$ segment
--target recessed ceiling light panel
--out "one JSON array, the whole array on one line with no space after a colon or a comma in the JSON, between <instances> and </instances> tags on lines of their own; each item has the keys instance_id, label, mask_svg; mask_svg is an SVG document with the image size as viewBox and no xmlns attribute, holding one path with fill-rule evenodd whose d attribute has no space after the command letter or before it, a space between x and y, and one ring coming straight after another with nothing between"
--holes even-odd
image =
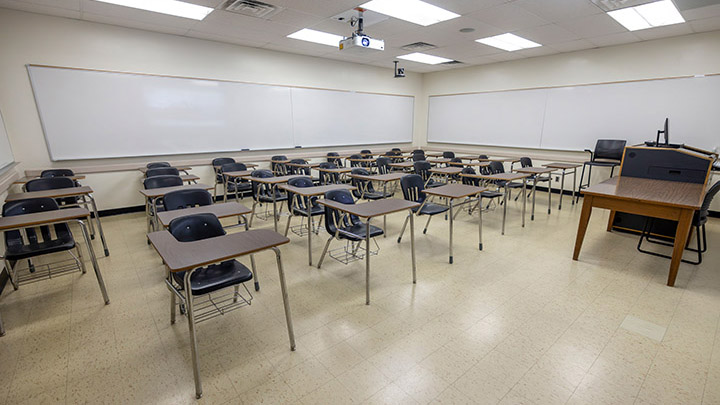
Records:
<instances>
[{"instance_id":1,"label":"recessed ceiling light panel","mask_svg":"<svg viewBox=\"0 0 720 405\"><path fill-rule=\"evenodd\" d=\"M503 34L476 40L476 42L482 43L490 46L508 51L512 51L543 46L541 44L534 42L510 33Z\"/></svg>"},{"instance_id":2,"label":"recessed ceiling light panel","mask_svg":"<svg viewBox=\"0 0 720 405\"><path fill-rule=\"evenodd\" d=\"M608 12L607 14L630 31L633 31L662 26L676 24L686 22L671 0L663 0L632 7L625 8Z\"/></svg>"},{"instance_id":3,"label":"recessed ceiling light panel","mask_svg":"<svg viewBox=\"0 0 720 405\"><path fill-rule=\"evenodd\" d=\"M96 0L96 1L154 12L166 14L197 20L202 20L210 13L214 10L213 8L192 4L176 0Z\"/></svg>"},{"instance_id":4,"label":"recessed ceiling light panel","mask_svg":"<svg viewBox=\"0 0 720 405\"><path fill-rule=\"evenodd\" d=\"M424 26L426 26L459 17L460 15L419 0L372 0L359 6L359 7Z\"/></svg>"},{"instance_id":5,"label":"recessed ceiling light panel","mask_svg":"<svg viewBox=\"0 0 720 405\"><path fill-rule=\"evenodd\" d=\"M417 52L413 53L400 56L397 58L417 62L427 64L434 65L442 63L452 62L451 59L444 58L432 55L421 53Z\"/></svg>"},{"instance_id":6,"label":"recessed ceiling light panel","mask_svg":"<svg viewBox=\"0 0 720 405\"><path fill-rule=\"evenodd\" d=\"M336 49L339 45L340 41L345 38L342 36L324 32L305 28L286 36L289 38L296 39L310 42L336 47Z\"/></svg>"}]
</instances>

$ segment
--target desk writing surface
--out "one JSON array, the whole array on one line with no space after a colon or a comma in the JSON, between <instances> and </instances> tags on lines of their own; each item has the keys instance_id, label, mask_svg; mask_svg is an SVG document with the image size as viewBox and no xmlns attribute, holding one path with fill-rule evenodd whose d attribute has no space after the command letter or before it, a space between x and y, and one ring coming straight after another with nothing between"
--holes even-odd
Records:
<instances>
[{"instance_id":1,"label":"desk writing surface","mask_svg":"<svg viewBox=\"0 0 720 405\"><path fill-rule=\"evenodd\" d=\"M27 177L22 177L14 181L13 184L24 184L30 181L31 180L38 179L42 178L39 176L25 176ZM82 180L86 178L86 176L84 175L75 175L71 176L56 176L59 177L65 177L69 178L73 180Z\"/></svg>"},{"instance_id":2,"label":"desk writing surface","mask_svg":"<svg viewBox=\"0 0 720 405\"><path fill-rule=\"evenodd\" d=\"M433 188L423 190L424 194L452 198L461 198L475 195L487 190L487 188L455 183L456 184L448 184Z\"/></svg>"},{"instance_id":3,"label":"desk writing surface","mask_svg":"<svg viewBox=\"0 0 720 405\"><path fill-rule=\"evenodd\" d=\"M28 227L32 227L47 224L61 222L69 220L89 217L89 211L84 208L77 207L75 208L62 209L14 216L0 217L0 231Z\"/></svg>"},{"instance_id":4,"label":"desk writing surface","mask_svg":"<svg viewBox=\"0 0 720 405\"><path fill-rule=\"evenodd\" d=\"M215 188L212 186L201 183L193 184L178 186L157 188L153 189L142 189L138 191L148 198L154 198L161 197L171 192L180 190L195 189L202 189L207 190Z\"/></svg>"},{"instance_id":5,"label":"desk writing surface","mask_svg":"<svg viewBox=\"0 0 720 405\"><path fill-rule=\"evenodd\" d=\"M258 229L229 234L197 241L187 242L179 242L166 230L151 233L147 235L151 243L165 262L169 270L173 272L188 270L240 256L249 254L288 243L288 238L270 230Z\"/></svg>"},{"instance_id":6,"label":"desk writing surface","mask_svg":"<svg viewBox=\"0 0 720 405\"><path fill-rule=\"evenodd\" d=\"M183 182L187 182L196 181L200 179L199 176L192 174L189 174L185 175L180 175L180 176L183 181Z\"/></svg>"},{"instance_id":7,"label":"desk writing surface","mask_svg":"<svg viewBox=\"0 0 720 405\"><path fill-rule=\"evenodd\" d=\"M187 171L192 169L192 167L186 166L170 166L174 168L175 168L179 171ZM142 167L137 169L143 173L146 173L149 169L146 167ZM158 167L161 168L165 168L163 167Z\"/></svg>"},{"instance_id":8,"label":"desk writing surface","mask_svg":"<svg viewBox=\"0 0 720 405\"><path fill-rule=\"evenodd\" d=\"M246 181L247 180L253 181L261 183L272 184L284 183L294 178L299 177L309 177L306 175L287 175L283 176L278 176L262 178L256 177L245 177Z\"/></svg>"},{"instance_id":9,"label":"desk writing surface","mask_svg":"<svg viewBox=\"0 0 720 405\"><path fill-rule=\"evenodd\" d=\"M462 172L462 168L456 167L444 167L440 168L431 168L430 171L431 173L440 174L451 175L458 174Z\"/></svg>"},{"instance_id":10,"label":"desk writing surface","mask_svg":"<svg viewBox=\"0 0 720 405\"><path fill-rule=\"evenodd\" d=\"M528 174L518 173L498 173L496 174L460 174L464 177L479 178L489 180L497 180L510 181L519 180L530 176Z\"/></svg>"},{"instance_id":11,"label":"desk writing surface","mask_svg":"<svg viewBox=\"0 0 720 405\"><path fill-rule=\"evenodd\" d=\"M291 186L287 184L282 184L277 187L284 190L289 192L303 196L311 196L322 195L326 193L324 192L335 190L354 190L357 188L351 185L343 184L333 184L317 186L307 187L299 187Z\"/></svg>"},{"instance_id":12,"label":"desk writing surface","mask_svg":"<svg viewBox=\"0 0 720 405\"><path fill-rule=\"evenodd\" d=\"M420 203L408 201L403 199L389 198L378 200L356 204L345 204L333 201L322 199L317 202L321 204L359 217L368 218L379 216L409 209L419 207Z\"/></svg>"},{"instance_id":13,"label":"desk writing surface","mask_svg":"<svg viewBox=\"0 0 720 405\"><path fill-rule=\"evenodd\" d=\"M315 168L319 166L321 164L319 163L287 163L287 166L303 168Z\"/></svg>"},{"instance_id":14,"label":"desk writing surface","mask_svg":"<svg viewBox=\"0 0 720 405\"><path fill-rule=\"evenodd\" d=\"M224 203L218 203L205 206L194 207L168 211L165 211L157 213L158 219L163 226L168 226L171 221L176 218L185 216L198 214L211 213L219 218L223 218L247 214L252 210L237 202L226 202Z\"/></svg>"},{"instance_id":15,"label":"desk writing surface","mask_svg":"<svg viewBox=\"0 0 720 405\"><path fill-rule=\"evenodd\" d=\"M582 164L572 163L553 162L553 163L544 164L543 166L555 169L569 169L576 168L582 166Z\"/></svg>"},{"instance_id":16,"label":"desk writing surface","mask_svg":"<svg viewBox=\"0 0 720 405\"><path fill-rule=\"evenodd\" d=\"M14 201L35 198L57 198L75 196L91 194L94 191L88 186L82 186L80 187L74 187L28 192L10 194L6 197L6 201Z\"/></svg>"},{"instance_id":17,"label":"desk writing surface","mask_svg":"<svg viewBox=\"0 0 720 405\"><path fill-rule=\"evenodd\" d=\"M253 163L246 163L239 161L236 158L237 163L241 163L245 165L248 168L253 168L258 166L257 164ZM214 165L213 167L216 169L218 169L222 168L223 165Z\"/></svg>"},{"instance_id":18,"label":"desk writing surface","mask_svg":"<svg viewBox=\"0 0 720 405\"><path fill-rule=\"evenodd\" d=\"M349 175L349 177L363 180L376 181L386 182L399 180L407 174L403 173L399 173L392 173L373 175L369 175L353 174Z\"/></svg>"},{"instance_id":19,"label":"desk writing surface","mask_svg":"<svg viewBox=\"0 0 720 405\"><path fill-rule=\"evenodd\" d=\"M480 161L476 162L470 161L466 161L468 162L448 162L449 165L454 166L470 166L485 167L490 165L490 162L486 161L484 161L480 162Z\"/></svg>"},{"instance_id":20,"label":"desk writing surface","mask_svg":"<svg viewBox=\"0 0 720 405\"><path fill-rule=\"evenodd\" d=\"M499 157L498 158L478 159L478 160L482 161L493 162L519 162L520 160L519 158Z\"/></svg>"},{"instance_id":21,"label":"desk writing surface","mask_svg":"<svg viewBox=\"0 0 720 405\"><path fill-rule=\"evenodd\" d=\"M410 168L414 167L414 162L408 161L405 162L393 163L388 164L392 167L403 168Z\"/></svg>"},{"instance_id":22,"label":"desk writing surface","mask_svg":"<svg viewBox=\"0 0 720 405\"><path fill-rule=\"evenodd\" d=\"M345 167L331 168L322 168L318 167L317 170L321 172L332 173L339 173L337 174L347 173L352 171L352 168Z\"/></svg>"},{"instance_id":23,"label":"desk writing surface","mask_svg":"<svg viewBox=\"0 0 720 405\"><path fill-rule=\"evenodd\" d=\"M552 168L538 167L526 167L522 168L518 168L514 170L519 173L534 174L545 174L554 171L554 169Z\"/></svg>"},{"instance_id":24,"label":"desk writing surface","mask_svg":"<svg viewBox=\"0 0 720 405\"><path fill-rule=\"evenodd\" d=\"M241 171L237 171L223 172L222 174L229 177L243 177L250 176L254 170L245 170Z\"/></svg>"},{"instance_id":25,"label":"desk writing surface","mask_svg":"<svg viewBox=\"0 0 720 405\"><path fill-rule=\"evenodd\" d=\"M630 177L615 177L582 190L583 194L595 196L610 197L617 199L642 202L674 207L700 209L704 198L706 185L700 184L677 182Z\"/></svg>"},{"instance_id":26,"label":"desk writing surface","mask_svg":"<svg viewBox=\"0 0 720 405\"><path fill-rule=\"evenodd\" d=\"M436 158L432 159L426 159L427 162L437 164L441 164L448 163L452 160L449 158Z\"/></svg>"}]
</instances>

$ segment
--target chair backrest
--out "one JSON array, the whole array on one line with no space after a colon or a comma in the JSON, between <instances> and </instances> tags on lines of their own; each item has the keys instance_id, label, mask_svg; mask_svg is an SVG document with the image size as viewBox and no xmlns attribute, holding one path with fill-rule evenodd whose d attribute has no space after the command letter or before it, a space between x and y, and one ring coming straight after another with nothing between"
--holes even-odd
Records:
<instances>
[{"instance_id":1,"label":"chair backrest","mask_svg":"<svg viewBox=\"0 0 720 405\"><path fill-rule=\"evenodd\" d=\"M270 193L273 188L263 183L260 183L255 181L251 181L252 187L253 198L257 200L259 195L271 195ZM251 177L263 178L267 178L274 177L273 171L266 169L259 169L255 170L251 173Z\"/></svg>"},{"instance_id":2,"label":"chair backrest","mask_svg":"<svg viewBox=\"0 0 720 405\"><path fill-rule=\"evenodd\" d=\"M225 164L231 163L235 163L235 159L227 157L223 157L219 158L215 158L212 160L212 164L214 167L217 166L221 166Z\"/></svg>"},{"instance_id":3,"label":"chair backrest","mask_svg":"<svg viewBox=\"0 0 720 405\"><path fill-rule=\"evenodd\" d=\"M422 153L415 153L412 155L412 159L414 162L421 161L425 161L426 159L426 158L425 154L421 152Z\"/></svg>"},{"instance_id":4,"label":"chair backrest","mask_svg":"<svg viewBox=\"0 0 720 405\"><path fill-rule=\"evenodd\" d=\"M171 167L170 163L166 162L150 162L152 163L148 163L146 166L147 169L163 167Z\"/></svg>"},{"instance_id":5,"label":"chair backrest","mask_svg":"<svg viewBox=\"0 0 720 405\"><path fill-rule=\"evenodd\" d=\"M489 172L493 174L504 173L504 166L502 162L495 161L491 161L488 166L487 165Z\"/></svg>"},{"instance_id":6,"label":"chair backrest","mask_svg":"<svg viewBox=\"0 0 720 405\"><path fill-rule=\"evenodd\" d=\"M400 181L401 187L403 194L404 199L410 201L421 203L425 201L426 195L422 192L424 189L424 184L425 182L421 176L417 174L410 174L402 177Z\"/></svg>"},{"instance_id":7,"label":"chair backrest","mask_svg":"<svg viewBox=\"0 0 720 405\"><path fill-rule=\"evenodd\" d=\"M151 189L167 187L180 186L184 185L181 176L165 175L157 176L144 179L143 183L144 189Z\"/></svg>"},{"instance_id":8,"label":"chair backrest","mask_svg":"<svg viewBox=\"0 0 720 405\"><path fill-rule=\"evenodd\" d=\"M35 179L31 180L26 183L25 188L28 192L35 191L39 191L55 189L69 188L76 187L76 182L68 177L48 177L44 178Z\"/></svg>"},{"instance_id":9,"label":"chair backrest","mask_svg":"<svg viewBox=\"0 0 720 405\"><path fill-rule=\"evenodd\" d=\"M341 159L338 156L340 155L336 152L329 152L326 154L327 158L327 162L332 163L337 165L340 164Z\"/></svg>"},{"instance_id":10,"label":"chair backrest","mask_svg":"<svg viewBox=\"0 0 720 405\"><path fill-rule=\"evenodd\" d=\"M533 167L531 158L527 157L521 157L520 159L520 163L522 167Z\"/></svg>"},{"instance_id":11,"label":"chair backrest","mask_svg":"<svg viewBox=\"0 0 720 405\"><path fill-rule=\"evenodd\" d=\"M378 167L378 172L381 174L386 174L390 172L390 158L384 157L378 157L376 161L377 169Z\"/></svg>"},{"instance_id":12,"label":"chair backrest","mask_svg":"<svg viewBox=\"0 0 720 405\"><path fill-rule=\"evenodd\" d=\"M416 149L412 151L412 155L413 154L421 153L424 154L424 150L420 149Z\"/></svg>"},{"instance_id":13,"label":"chair backrest","mask_svg":"<svg viewBox=\"0 0 720 405\"><path fill-rule=\"evenodd\" d=\"M339 177L338 173L331 173L320 171L320 179L321 183L326 184L335 184L339 182ZM336 164L328 162L322 162L319 167L325 169L333 169L338 168Z\"/></svg>"},{"instance_id":14,"label":"chair backrest","mask_svg":"<svg viewBox=\"0 0 720 405\"><path fill-rule=\"evenodd\" d=\"M478 159L483 160L487 160L489 158L488 155L482 154L478 156Z\"/></svg>"},{"instance_id":15,"label":"chair backrest","mask_svg":"<svg viewBox=\"0 0 720 405\"><path fill-rule=\"evenodd\" d=\"M235 162L230 162L232 163L227 163L222 165L220 169L220 173L239 171L243 171L247 170L247 166L243 163Z\"/></svg>"},{"instance_id":16,"label":"chair backrest","mask_svg":"<svg viewBox=\"0 0 720 405\"><path fill-rule=\"evenodd\" d=\"M363 191L369 192L373 192L375 191L371 181L355 178L351 178L351 184L357 189L352 191L352 194L357 198L361 198ZM350 174L361 175L369 175L370 173L364 168L353 168Z\"/></svg>"},{"instance_id":17,"label":"chair backrest","mask_svg":"<svg viewBox=\"0 0 720 405\"><path fill-rule=\"evenodd\" d=\"M6 202L2 208L2 216L7 217L56 210L60 209L57 203L53 198L35 198ZM25 230L29 248L41 241L48 241L52 240L52 236L49 226L39 226L41 227L27 228ZM17 247L25 245L22 235L20 230L4 231L5 247ZM53 225L57 238L71 236L68 225L66 223ZM40 235L35 231L39 228Z\"/></svg>"},{"instance_id":18,"label":"chair backrest","mask_svg":"<svg viewBox=\"0 0 720 405\"><path fill-rule=\"evenodd\" d=\"M308 176L312 173L311 172L310 168L306 168L289 166L290 175L291 174L298 174L303 175L303 174ZM289 162L295 164L308 164L307 160L303 159L293 159Z\"/></svg>"},{"instance_id":19,"label":"chair backrest","mask_svg":"<svg viewBox=\"0 0 720 405\"><path fill-rule=\"evenodd\" d=\"M455 156L454 152L450 151L444 151L443 154L443 158L447 158L451 159L455 157Z\"/></svg>"},{"instance_id":20,"label":"chair backrest","mask_svg":"<svg viewBox=\"0 0 720 405\"><path fill-rule=\"evenodd\" d=\"M358 167L362 166L362 162L352 161L351 162L351 167ZM362 155L358 154L354 154L350 156L350 159L361 159L363 158Z\"/></svg>"},{"instance_id":21,"label":"chair backrest","mask_svg":"<svg viewBox=\"0 0 720 405\"><path fill-rule=\"evenodd\" d=\"M430 170L432 166L429 162L425 161L415 161L413 164L414 169L414 173L421 176L424 182L428 180L431 175Z\"/></svg>"},{"instance_id":22,"label":"chair backrest","mask_svg":"<svg viewBox=\"0 0 720 405\"><path fill-rule=\"evenodd\" d=\"M452 159L451 157L451 162L456 163L462 163L463 161L463 159L458 157L453 157Z\"/></svg>"},{"instance_id":23,"label":"chair backrest","mask_svg":"<svg viewBox=\"0 0 720 405\"><path fill-rule=\"evenodd\" d=\"M337 165L331 162L321 162L318 167L324 169L333 169L337 168Z\"/></svg>"},{"instance_id":24,"label":"chair backrest","mask_svg":"<svg viewBox=\"0 0 720 405\"><path fill-rule=\"evenodd\" d=\"M271 157L271 170L274 172L284 171L286 167L284 163L279 163L276 161L284 161L288 160L286 156L284 155L276 155Z\"/></svg>"},{"instance_id":25,"label":"chair backrest","mask_svg":"<svg viewBox=\"0 0 720 405\"><path fill-rule=\"evenodd\" d=\"M709 207L713 199L718 192L720 192L720 181L715 182L707 191L700 209L698 212L698 216L700 221L706 221L709 214Z\"/></svg>"},{"instance_id":26,"label":"chair backrest","mask_svg":"<svg viewBox=\"0 0 720 405\"><path fill-rule=\"evenodd\" d=\"M180 242L189 242L225 235L226 233L217 217L214 214L208 213L184 216L177 218L171 221L168 228L170 233Z\"/></svg>"},{"instance_id":27,"label":"chair backrest","mask_svg":"<svg viewBox=\"0 0 720 405\"><path fill-rule=\"evenodd\" d=\"M599 139L596 144L592 159L594 161L597 159L605 159L621 161L623 152L627 142L626 140Z\"/></svg>"},{"instance_id":28,"label":"chair backrest","mask_svg":"<svg viewBox=\"0 0 720 405\"><path fill-rule=\"evenodd\" d=\"M72 170L68 169L50 169L46 170L43 170L40 175L41 178L54 177L59 177L74 176L74 172Z\"/></svg>"},{"instance_id":29,"label":"chair backrest","mask_svg":"<svg viewBox=\"0 0 720 405\"><path fill-rule=\"evenodd\" d=\"M476 178L466 177L462 176L462 183L468 185L478 186L480 182L480 179ZM470 167L466 167L462 169L461 173L464 174L472 174L472 175L476 174L475 170Z\"/></svg>"},{"instance_id":30,"label":"chair backrest","mask_svg":"<svg viewBox=\"0 0 720 405\"><path fill-rule=\"evenodd\" d=\"M361 154L365 155L373 153L370 151L372 150L367 149L363 149L362 151L361 149Z\"/></svg>"},{"instance_id":31,"label":"chair backrest","mask_svg":"<svg viewBox=\"0 0 720 405\"><path fill-rule=\"evenodd\" d=\"M391 150L395 152L401 152L401 149L399 148L392 148Z\"/></svg>"},{"instance_id":32,"label":"chair backrest","mask_svg":"<svg viewBox=\"0 0 720 405\"><path fill-rule=\"evenodd\" d=\"M305 197L294 198L294 193L287 191L288 201L287 199L289 209L295 208L302 210L306 210L305 201ZM300 188L313 187L314 183L310 177L296 177L289 180L287 184L291 186ZM311 198L311 205L315 206L316 198Z\"/></svg>"},{"instance_id":33,"label":"chair backrest","mask_svg":"<svg viewBox=\"0 0 720 405\"><path fill-rule=\"evenodd\" d=\"M201 189L188 189L184 190L179 190L168 193L164 196L164 206L166 210L174 210L188 208L198 206L206 206L212 204L212 196L208 191Z\"/></svg>"},{"instance_id":34,"label":"chair backrest","mask_svg":"<svg viewBox=\"0 0 720 405\"><path fill-rule=\"evenodd\" d=\"M159 167L161 168L156 168L148 169L145 175L146 177L147 178L159 176L164 175L171 175L178 176L179 172L177 168L171 167Z\"/></svg>"},{"instance_id":35,"label":"chair backrest","mask_svg":"<svg viewBox=\"0 0 720 405\"><path fill-rule=\"evenodd\" d=\"M325 227L327 232L334 236L337 230L336 224L341 227L345 227L354 224L359 224L360 222L359 218L348 214L342 221L344 213L332 208L325 205ZM347 190L332 190L325 193L324 198L328 200L338 202L344 204L355 204L352 194Z\"/></svg>"}]
</instances>

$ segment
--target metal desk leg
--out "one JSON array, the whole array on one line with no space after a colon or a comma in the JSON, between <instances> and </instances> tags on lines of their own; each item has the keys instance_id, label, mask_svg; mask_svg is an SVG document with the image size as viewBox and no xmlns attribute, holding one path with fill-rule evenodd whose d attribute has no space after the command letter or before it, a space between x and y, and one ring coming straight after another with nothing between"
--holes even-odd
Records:
<instances>
[{"instance_id":1,"label":"metal desk leg","mask_svg":"<svg viewBox=\"0 0 720 405\"><path fill-rule=\"evenodd\" d=\"M548 186L548 214L551 214L551 202L552 190L551 185L552 181L552 177L553 176L549 175Z\"/></svg>"},{"instance_id":2,"label":"metal desk leg","mask_svg":"<svg viewBox=\"0 0 720 405\"><path fill-rule=\"evenodd\" d=\"M294 351L296 347L291 313L284 272L282 264L281 255L280 250L276 247L272 248L276 255L276 260L279 274L279 278L281 289L281 291L286 319L289 337L291 351Z\"/></svg>"},{"instance_id":3,"label":"metal desk leg","mask_svg":"<svg viewBox=\"0 0 720 405\"><path fill-rule=\"evenodd\" d=\"M86 224L81 220L77 220L83 234L83 237L86 244L93 267L105 304L108 305L110 302L104 282L99 267L95 253L88 234L88 230Z\"/></svg>"},{"instance_id":4,"label":"metal desk leg","mask_svg":"<svg viewBox=\"0 0 720 405\"><path fill-rule=\"evenodd\" d=\"M560 198L558 210L561 210L564 191L564 180L566 173L566 169L562 169L561 186L560 194Z\"/></svg>"},{"instance_id":5,"label":"metal desk leg","mask_svg":"<svg viewBox=\"0 0 720 405\"><path fill-rule=\"evenodd\" d=\"M308 262L311 267L312 265L312 253L311 236L313 232L312 229L312 219L310 205L310 200L309 196L306 200L306 210L308 221Z\"/></svg>"},{"instance_id":6,"label":"metal desk leg","mask_svg":"<svg viewBox=\"0 0 720 405\"><path fill-rule=\"evenodd\" d=\"M505 231L505 227L507 211L507 199L508 187L508 183L506 182L504 187L503 204L503 212L502 227L501 234L504 235ZM525 195L524 191L522 195Z\"/></svg>"},{"instance_id":7,"label":"metal desk leg","mask_svg":"<svg viewBox=\"0 0 720 405\"><path fill-rule=\"evenodd\" d=\"M145 233L150 233L151 231L150 218L150 204L149 199L147 196L145 199L145 208L146 218L147 232ZM148 244L150 244L150 242L148 239Z\"/></svg>"},{"instance_id":8,"label":"metal desk leg","mask_svg":"<svg viewBox=\"0 0 720 405\"><path fill-rule=\"evenodd\" d=\"M4 326L2 320L1 316L0 319L0 336L4 336L6 334Z\"/></svg>"},{"instance_id":9,"label":"metal desk leg","mask_svg":"<svg viewBox=\"0 0 720 405\"><path fill-rule=\"evenodd\" d=\"M527 195L524 191L523 194L523 200L522 219L522 227L526 226L525 225L526 208L527 202ZM523 178L523 190L527 189L526 188L527 183L526 178Z\"/></svg>"},{"instance_id":10,"label":"metal desk leg","mask_svg":"<svg viewBox=\"0 0 720 405\"><path fill-rule=\"evenodd\" d=\"M196 269L192 269L185 272L184 283L185 301L190 337L191 342L190 342L192 358L193 370L196 392L196 398L199 399L202 397L202 386L199 368L199 363L195 324L193 299L191 287L191 276Z\"/></svg>"},{"instance_id":11,"label":"metal desk leg","mask_svg":"<svg viewBox=\"0 0 720 405\"><path fill-rule=\"evenodd\" d=\"M366 222L366 238L365 236L366 251L366 305L370 304L370 289L369 285L370 279L370 222L371 218L368 218Z\"/></svg>"},{"instance_id":12,"label":"metal desk leg","mask_svg":"<svg viewBox=\"0 0 720 405\"><path fill-rule=\"evenodd\" d=\"M533 180L532 197L533 195L533 197L531 213L531 221L534 221L535 206L536 198L536 190L537 178L537 174ZM525 190L525 188L522 189Z\"/></svg>"},{"instance_id":13,"label":"metal desk leg","mask_svg":"<svg viewBox=\"0 0 720 405\"><path fill-rule=\"evenodd\" d=\"M452 264L453 262L453 201L455 201L451 198L448 199L449 205L449 263Z\"/></svg>"},{"instance_id":14,"label":"metal desk leg","mask_svg":"<svg viewBox=\"0 0 720 405\"><path fill-rule=\"evenodd\" d=\"M576 187L576 180L577 168L576 166L573 170L574 179L573 180L573 192L572 196L571 205L573 205L575 204L576 192L577 192Z\"/></svg>"},{"instance_id":15,"label":"metal desk leg","mask_svg":"<svg viewBox=\"0 0 720 405\"><path fill-rule=\"evenodd\" d=\"M278 218L276 200L276 187L272 184L271 189L271 190L273 198L273 213L274 227L274 231L277 232Z\"/></svg>"},{"instance_id":16,"label":"metal desk leg","mask_svg":"<svg viewBox=\"0 0 720 405\"><path fill-rule=\"evenodd\" d=\"M410 223L411 245L411 250L412 268L413 284L416 284L416 259L415 255L414 234L414 214L410 211Z\"/></svg>"},{"instance_id":17,"label":"metal desk leg","mask_svg":"<svg viewBox=\"0 0 720 405\"><path fill-rule=\"evenodd\" d=\"M255 292L260 290L258 274L256 270L256 266L253 254L250 254L251 266L252 273L253 275ZM244 223L245 231L249 231L249 223L247 217L244 216L246 215L240 215L243 219Z\"/></svg>"},{"instance_id":18,"label":"metal desk leg","mask_svg":"<svg viewBox=\"0 0 720 405\"><path fill-rule=\"evenodd\" d=\"M479 240L479 250L483 250L482 233L482 198L480 194L478 194L478 213L479 218L478 222Z\"/></svg>"},{"instance_id":19,"label":"metal desk leg","mask_svg":"<svg viewBox=\"0 0 720 405\"><path fill-rule=\"evenodd\" d=\"M158 230L162 229L159 225L159 221L157 217L158 212L157 207L157 198L153 198L152 200L152 204L153 218L152 225L153 231Z\"/></svg>"},{"instance_id":20,"label":"metal desk leg","mask_svg":"<svg viewBox=\"0 0 720 405\"><path fill-rule=\"evenodd\" d=\"M89 197L97 225L98 230L104 250L105 256L109 256L109 252L102 227L95 201L93 196L89 194L88 198Z\"/></svg>"}]
</instances>

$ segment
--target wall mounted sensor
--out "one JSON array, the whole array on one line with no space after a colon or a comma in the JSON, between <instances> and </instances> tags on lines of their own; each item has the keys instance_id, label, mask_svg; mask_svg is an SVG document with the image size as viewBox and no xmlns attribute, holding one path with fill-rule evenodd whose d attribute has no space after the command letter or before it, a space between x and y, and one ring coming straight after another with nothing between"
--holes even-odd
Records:
<instances>
[{"instance_id":1,"label":"wall mounted sensor","mask_svg":"<svg viewBox=\"0 0 720 405\"><path fill-rule=\"evenodd\" d=\"M404 68L398 66L399 61L394 61L394 78L403 78L405 77L405 73Z\"/></svg>"}]
</instances>

